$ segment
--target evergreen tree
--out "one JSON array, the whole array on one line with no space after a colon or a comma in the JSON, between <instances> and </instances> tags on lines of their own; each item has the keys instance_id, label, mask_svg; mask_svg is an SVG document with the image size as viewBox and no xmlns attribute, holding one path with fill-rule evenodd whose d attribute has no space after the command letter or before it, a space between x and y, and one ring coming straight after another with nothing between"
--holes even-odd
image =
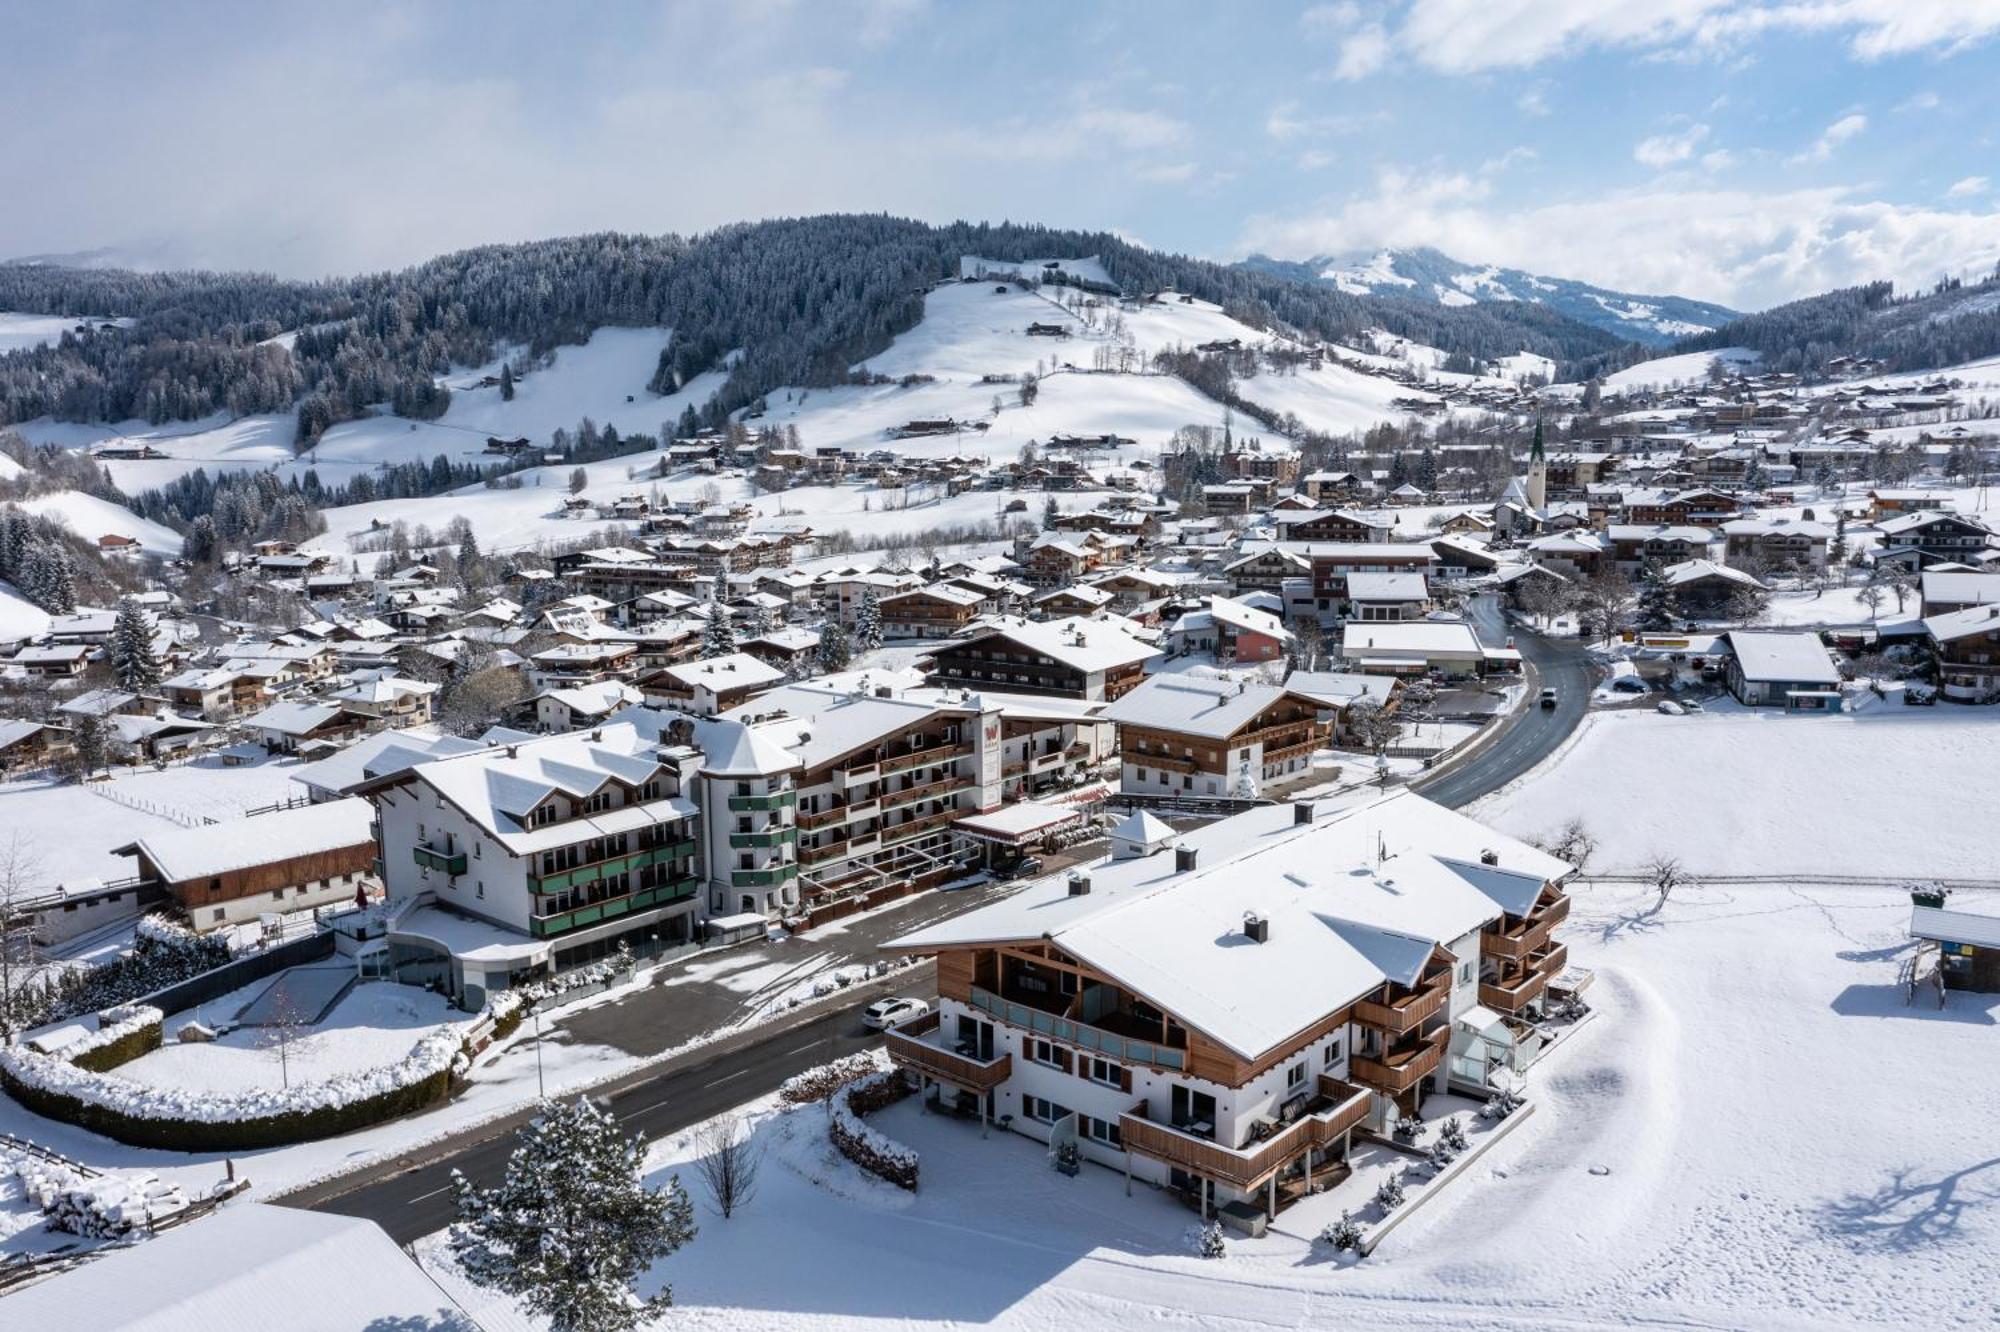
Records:
<instances>
[{"instance_id":1,"label":"evergreen tree","mask_svg":"<svg viewBox=\"0 0 2000 1332\"><path fill-rule=\"evenodd\" d=\"M451 1231L451 1245L465 1272L477 1283L511 1294L558 1332L633 1332L672 1304L670 1287L643 1301L634 1295L631 1284L654 1263L693 1241L696 1233L692 1204L676 1175L658 1190L645 1187L643 1137L625 1137L610 1114L582 1096L572 1105L546 1102L539 1116L523 1129L501 1185L481 1192L455 1171L453 1178L460 1218Z\"/></svg>"},{"instance_id":2,"label":"evergreen tree","mask_svg":"<svg viewBox=\"0 0 2000 1332\"><path fill-rule=\"evenodd\" d=\"M704 629L700 653L701 658L708 659L729 655L738 650L730 612L718 597L710 602L709 613Z\"/></svg>"},{"instance_id":3,"label":"evergreen tree","mask_svg":"<svg viewBox=\"0 0 2000 1332\"><path fill-rule=\"evenodd\" d=\"M72 774L75 780L84 781L106 766L110 758L111 740L103 720L94 713L85 713L78 716L71 730L72 758Z\"/></svg>"},{"instance_id":4,"label":"evergreen tree","mask_svg":"<svg viewBox=\"0 0 2000 1332\"><path fill-rule=\"evenodd\" d=\"M510 364L504 364L500 377L500 395L503 401L512 401L515 396L515 383Z\"/></svg>"},{"instance_id":5,"label":"evergreen tree","mask_svg":"<svg viewBox=\"0 0 2000 1332\"><path fill-rule=\"evenodd\" d=\"M71 558L67 549L56 540L42 542L31 549L26 566L26 586L22 589L31 601L51 615L68 614L75 610L74 572Z\"/></svg>"},{"instance_id":6,"label":"evergreen tree","mask_svg":"<svg viewBox=\"0 0 2000 1332\"><path fill-rule=\"evenodd\" d=\"M873 586L866 586L857 614L853 643L854 650L865 652L880 648L883 640L881 627L879 601Z\"/></svg>"},{"instance_id":7,"label":"evergreen tree","mask_svg":"<svg viewBox=\"0 0 2000 1332\"><path fill-rule=\"evenodd\" d=\"M1643 632L1662 632L1671 630L1684 619L1676 590L1667 577L1665 567L1656 560L1646 567L1640 584L1634 622L1636 628Z\"/></svg>"},{"instance_id":8,"label":"evergreen tree","mask_svg":"<svg viewBox=\"0 0 2000 1332\"><path fill-rule=\"evenodd\" d=\"M588 471L580 466L573 469L570 475L568 485L569 493L573 495L579 494L588 486Z\"/></svg>"},{"instance_id":9,"label":"evergreen tree","mask_svg":"<svg viewBox=\"0 0 2000 1332\"><path fill-rule=\"evenodd\" d=\"M820 637L815 654L820 670L825 673L838 672L847 669L851 660L851 651L846 630L838 621L829 619L820 629Z\"/></svg>"},{"instance_id":10,"label":"evergreen tree","mask_svg":"<svg viewBox=\"0 0 2000 1332\"><path fill-rule=\"evenodd\" d=\"M140 692L158 685L163 677L162 668L154 648L155 627L149 614L130 597L121 599L114 622L108 652L114 674L123 689Z\"/></svg>"}]
</instances>

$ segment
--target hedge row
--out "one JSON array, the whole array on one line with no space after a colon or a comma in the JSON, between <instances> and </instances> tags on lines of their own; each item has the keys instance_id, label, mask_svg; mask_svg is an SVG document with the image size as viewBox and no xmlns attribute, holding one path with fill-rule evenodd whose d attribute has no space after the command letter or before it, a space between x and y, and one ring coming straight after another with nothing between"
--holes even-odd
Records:
<instances>
[{"instance_id":1,"label":"hedge row","mask_svg":"<svg viewBox=\"0 0 2000 1332\"><path fill-rule=\"evenodd\" d=\"M289 1145L359 1130L429 1106L444 1099L449 1087L450 1069L441 1069L431 1077L363 1100L247 1120L218 1122L142 1117L28 1085L0 1065L0 1083L12 1097L39 1115L78 1126L129 1145L184 1152L236 1151Z\"/></svg>"},{"instance_id":2,"label":"hedge row","mask_svg":"<svg viewBox=\"0 0 2000 1332\"><path fill-rule=\"evenodd\" d=\"M69 1058L69 1062L80 1069L102 1073L160 1048L163 1041L163 1016L156 1010L151 1010L151 1020L135 1024L102 1043L91 1043Z\"/></svg>"},{"instance_id":3,"label":"hedge row","mask_svg":"<svg viewBox=\"0 0 2000 1332\"><path fill-rule=\"evenodd\" d=\"M899 1187L915 1192L918 1185L919 1159L916 1152L863 1123L860 1116L879 1110L912 1094L917 1088L900 1070L889 1070L860 1080L833 1096L829 1104L829 1139L842 1154L859 1167Z\"/></svg>"}]
</instances>

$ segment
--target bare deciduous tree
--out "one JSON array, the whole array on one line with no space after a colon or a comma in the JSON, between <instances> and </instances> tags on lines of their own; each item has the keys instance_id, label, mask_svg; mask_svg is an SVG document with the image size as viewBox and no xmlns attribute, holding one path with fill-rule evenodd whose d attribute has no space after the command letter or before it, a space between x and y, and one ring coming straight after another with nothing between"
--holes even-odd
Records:
<instances>
[{"instance_id":1,"label":"bare deciduous tree","mask_svg":"<svg viewBox=\"0 0 2000 1332\"><path fill-rule=\"evenodd\" d=\"M1658 897L1654 910L1662 909L1676 890L1691 885L1695 880L1677 856L1661 853L1654 856L1646 865L1645 871Z\"/></svg>"},{"instance_id":2,"label":"bare deciduous tree","mask_svg":"<svg viewBox=\"0 0 2000 1332\"><path fill-rule=\"evenodd\" d=\"M709 1122L696 1132L696 1142L701 1154L697 1163L697 1169L713 1206L726 1219L754 1198L763 1151L739 1116L728 1115Z\"/></svg>"}]
</instances>

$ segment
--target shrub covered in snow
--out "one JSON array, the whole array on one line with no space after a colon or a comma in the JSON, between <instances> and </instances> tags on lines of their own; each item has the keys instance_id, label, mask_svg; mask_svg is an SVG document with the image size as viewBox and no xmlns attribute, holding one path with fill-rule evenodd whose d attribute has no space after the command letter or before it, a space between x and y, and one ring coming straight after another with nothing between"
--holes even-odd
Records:
<instances>
[{"instance_id":1,"label":"shrub covered in snow","mask_svg":"<svg viewBox=\"0 0 2000 1332\"><path fill-rule=\"evenodd\" d=\"M1384 1179L1378 1187L1374 1196L1374 1202L1385 1214L1403 1204L1406 1196L1400 1170Z\"/></svg>"},{"instance_id":2,"label":"shrub covered in snow","mask_svg":"<svg viewBox=\"0 0 2000 1332\"><path fill-rule=\"evenodd\" d=\"M1319 1237L1321 1242L1329 1245L1338 1251L1349 1251L1358 1250L1363 1240L1364 1228L1360 1222L1355 1221L1347 1211L1343 1211L1338 1221L1331 1223L1323 1229Z\"/></svg>"},{"instance_id":3,"label":"shrub covered in snow","mask_svg":"<svg viewBox=\"0 0 2000 1332\"><path fill-rule=\"evenodd\" d=\"M8 1010L0 1015L0 1024L17 1029L38 1026L124 1003L216 968L232 960L227 943L219 936L199 935L165 916L142 916L136 928L133 950L112 961L97 966L47 968L7 997Z\"/></svg>"},{"instance_id":4,"label":"shrub covered in snow","mask_svg":"<svg viewBox=\"0 0 2000 1332\"><path fill-rule=\"evenodd\" d=\"M137 1009L76 1045L50 1056L20 1045L0 1048L0 1085L35 1112L135 1145L183 1151L244 1149L280 1145L329 1136L378 1123L432 1103L444 1096L461 1038L450 1026L427 1033L404 1059L385 1066L292 1087L231 1092L141 1084L96 1070L83 1061L145 1034L158 1046L162 1019L157 1009Z\"/></svg>"},{"instance_id":5,"label":"shrub covered in snow","mask_svg":"<svg viewBox=\"0 0 2000 1332\"><path fill-rule=\"evenodd\" d=\"M1403 1115L1397 1119L1393 1127L1394 1136L1399 1140L1414 1144L1420 1140L1428 1130L1429 1125L1412 1115Z\"/></svg>"},{"instance_id":6,"label":"shrub covered in snow","mask_svg":"<svg viewBox=\"0 0 2000 1332\"><path fill-rule=\"evenodd\" d=\"M1493 1094L1479 1112L1483 1117L1496 1120L1505 1119L1525 1103L1523 1098L1511 1088L1501 1088Z\"/></svg>"},{"instance_id":7,"label":"shrub covered in snow","mask_svg":"<svg viewBox=\"0 0 2000 1332\"><path fill-rule=\"evenodd\" d=\"M98 1030L60 1050L58 1056L83 1069L102 1073L160 1047L162 1041L163 1015L159 1009L148 1006L117 1006L100 1013Z\"/></svg>"},{"instance_id":8,"label":"shrub covered in snow","mask_svg":"<svg viewBox=\"0 0 2000 1332\"><path fill-rule=\"evenodd\" d=\"M861 1117L911 1095L916 1088L900 1070L886 1070L856 1080L829 1100L829 1139L841 1153L863 1169L899 1187L914 1191L918 1184L919 1154L865 1124Z\"/></svg>"},{"instance_id":9,"label":"shrub covered in snow","mask_svg":"<svg viewBox=\"0 0 2000 1332\"><path fill-rule=\"evenodd\" d=\"M1432 1144L1426 1157L1425 1163L1434 1175L1442 1173L1450 1164L1456 1154L1442 1141Z\"/></svg>"},{"instance_id":10,"label":"shrub covered in snow","mask_svg":"<svg viewBox=\"0 0 2000 1332\"><path fill-rule=\"evenodd\" d=\"M1460 1118L1454 1114L1443 1120L1439 1127L1439 1142L1454 1156L1467 1150L1470 1145Z\"/></svg>"},{"instance_id":11,"label":"shrub covered in snow","mask_svg":"<svg viewBox=\"0 0 2000 1332\"><path fill-rule=\"evenodd\" d=\"M1227 1242L1220 1222L1212 1220L1192 1228L1189 1233L1190 1246L1197 1255L1205 1259L1221 1259L1227 1256Z\"/></svg>"},{"instance_id":12,"label":"shrub covered in snow","mask_svg":"<svg viewBox=\"0 0 2000 1332\"><path fill-rule=\"evenodd\" d=\"M871 1055L863 1053L845 1056L837 1060L808 1069L785 1080L779 1090L780 1100L788 1104L808 1104L825 1100L837 1090L878 1070L876 1062Z\"/></svg>"}]
</instances>

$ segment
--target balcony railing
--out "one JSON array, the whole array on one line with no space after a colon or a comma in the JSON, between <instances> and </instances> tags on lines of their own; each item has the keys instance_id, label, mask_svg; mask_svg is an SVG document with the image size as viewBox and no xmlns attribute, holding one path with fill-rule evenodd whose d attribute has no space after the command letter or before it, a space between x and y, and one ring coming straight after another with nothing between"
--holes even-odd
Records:
<instances>
[{"instance_id":1,"label":"balcony railing","mask_svg":"<svg viewBox=\"0 0 2000 1332\"><path fill-rule=\"evenodd\" d=\"M984 1092L1006 1081L1011 1075L1011 1055L1003 1052L995 1058L983 1060L947 1044L941 1035L939 1014L933 1013L924 1018L889 1031L886 1035L886 1051L898 1065L915 1070L921 1074L976 1093Z\"/></svg>"},{"instance_id":2,"label":"balcony railing","mask_svg":"<svg viewBox=\"0 0 2000 1332\"><path fill-rule=\"evenodd\" d=\"M880 765L882 774L886 775L915 767L965 756L967 751L965 746L960 744L944 744L929 747L912 752L885 757Z\"/></svg>"},{"instance_id":3,"label":"balcony railing","mask_svg":"<svg viewBox=\"0 0 2000 1332\"><path fill-rule=\"evenodd\" d=\"M879 779L882 774L881 766L876 762L865 765L852 766L838 771L837 782L845 788L866 784Z\"/></svg>"},{"instance_id":4,"label":"balcony railing","mask_svg":"<svg viewBox=\"0 0 2000 1332\"><path fill-rule=\"evenodd\" d=\"M897 808L922 799L958 789L965 784L958 778L948 778L897 791L884 792L880 802L883 809Z\"/></svg>"},{"instance_id":5,"label":"balcony railing","mask_svg":"<svg viewBox=\"0 0 2000 1332\"><path fill-rule=\"evenodd\" d=\"M467 857L465 851L443 852L420 844L413 847L413 858L416 864L423 868L435 870L454 876L465 874L467 867Z\"/></svg>"},{"instance_id":6,"label":"balcony railing","mask_svg":"<svg viewBox=\"0 0 2000 1332\"><path fill-rule=\"evenodd\" d=\"M1338 1141L1366 1118L1370 1093L1364 1088L1322 1074L1315 1097L1295 1119L1261 1140L1236 1149L1150 1119L1144 1102L1120 1117L1120 1142L1125 1149L1244 1190L1255 1186L1306 1150L1322 1148Z\"/></svg>"},{"instance_id":7,"label":"balcony railing","mask_svg":"<svg viewBox=\"0 0 2000 1332\"><path fill-rule=\"evenodd\" d=\"M735 849L766 849L796 842L798 830L794 827L772 827L760 831L731 833L729 838L730 846Z\"/></svg>"},{"instance_id":8,"label":"balcony railing","mask_svg":"<svg viewBox=\"0 0 2000 1332\"><path fill-rule=\"evenodd\" d=\"M1555 927L1568 917L1571 902L1565 895L1555 902L1532 913L1520 924L1510 929L1489 931L1481 935L1481 950L1492 958L1505 961L1518 961L1543 948L1548 942Z\"/></svg>"},{"instance_id":9,"label":"balcony railing","mask_svg":"<svg viewBox=\"0 0 2000 1332\"><path fill-rule=\"evenodd\" d=\"M796 804L796 791L786 790L763 795L741 796L729 796L727 804L731 812L773 812Z\"/></svg>"},{"instance_id":10,"label":"balcony railing","mask_svg":"<svg viewBox=\"0 0 2000 1332\"><path fill-rule=\"evenodd\" d=\"M1356 1081L1376 1090L1392 1094L1406 1092L1438 1069L1449 1041L1449 1027L1442 1027L1413 1047L1372 1058L1355 1056L1350 1062L1350 1073Z\"/></svg>"},{"instance_id":11,"label":"balcony railing","mask_svg":"<svg viewBox=\"0 0 2000 1332\"><path fill-rule=\"evenodd\" d=\"M1101 1053L1121 1062L1146 1064L1162 1068L1183 1069L1186 1064L1186 1052L1154 1042L1137 1040L1008 1000L978 987L970 987L970 1000L972 1005L1011 1025L1045 1035L1083 1049Z\"/></svg>"},{"instance_id":12,"label":"balcony railing","mask_svg":"<svg viewBox=\"0 0 2000 1332\"><path fill-rule=\"evenodd\" d=\"M1541 996L1547 987L1550 974L1532 965L1517 976L1496 982L1482 982L1479 987L1480 1004L1499 1012L1514 1014Z\"/></svg>"},{"instance_id":13,"label":"balcony railing","mask_svg":"<svg viewBox=\"0 0 2000 1332\"><path fill-rule=\"evenodd\" d=\"M557 935L598 922L615 918L640 910L663 905L693 897L699 889L699 881L690 877L558 913L534 916L530 922L531 933L538 937Z\"/></svg>"},{"instance_id":14,"label":"balcony railing","mask_svg":"<svg viewBox=\"0 0 2000 1332\"><path fill-rule=\"evenodd\" d=\"M1410 994L1387 1002L1366 999L1355 1006L1354 1020L1392 1036L1402 1035L1443 1010L1450 996L1450 972L1441 972L1439 978Z\"/></svg>"},{"instance_id":15,"label":"balcony railing","mask_svg":"<svg viewBox=\"0 0 2000 1332\"><path fill-rule=\"evenodd\" d=\"M731 872L731 883L737 887L771 887L796 879L799 873L799 866L794 863L757 869L736 869Z\"/></svg>"},{"instance_id":16,"label":"balcony railing","mask_svg":"<svg viewBox=\"0 0 2000 1332\"><path fill-rule=\"evenodd\" d=\"M623 854L546 875L533 876L532 891L543 894L566 891L577 885L621 873L634 872L647 866L664 864L694 855L696 845L691 841L682 841L631 853Z\"/></svg>"},{"instance_id":17,"label":"balcony railing","mask_svg":"<svg viewBox=\"0 0 2000 1332\"><path fill-rule=\"evenodd\" d=\"M801 830L811 830L845 818L848 812L848 806L836 805L821 810L809 812L801 811L796 816L796 827Z\"/></svg>"},{"instance_id":18,"label":"balcony railing","mask_svg":"<svg viewBox=\"0 0 2000 1332\"><path fill-rule=\"evenodd\" d=\"M951 822L961 816L958 810L946 810L881 829L883 845L891 845L910 839L938 826Z\"/></svg>"}]
</instances>

